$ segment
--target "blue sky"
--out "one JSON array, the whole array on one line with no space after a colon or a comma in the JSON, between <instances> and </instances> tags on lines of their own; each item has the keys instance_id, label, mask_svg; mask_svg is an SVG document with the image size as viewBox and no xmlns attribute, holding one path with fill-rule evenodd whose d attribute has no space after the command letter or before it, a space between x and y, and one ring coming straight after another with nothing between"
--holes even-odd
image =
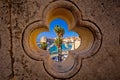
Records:
<instances>
[{"instance_id":1,"label":"blue sky","mask_svg":"<svg viewBox=\"0 0 120 80\"><path fill-rule=\"evenodd\" d=\"M58 25L63 28L64 28L65 32L64 36L63 37L63 38L75 36L79 36L78 35L77 33L72 31L68 31L68 25L66 21L62 19L58 18L57 18L52 21L51 22L49 26L49 32L43 32L39 34L37 38L37 42L39 42L41 37L44 36L46 36L48 38L53 38L57 37L56 33L54 32L54 28L57 24Z\"/></svg>"}]
</instances>

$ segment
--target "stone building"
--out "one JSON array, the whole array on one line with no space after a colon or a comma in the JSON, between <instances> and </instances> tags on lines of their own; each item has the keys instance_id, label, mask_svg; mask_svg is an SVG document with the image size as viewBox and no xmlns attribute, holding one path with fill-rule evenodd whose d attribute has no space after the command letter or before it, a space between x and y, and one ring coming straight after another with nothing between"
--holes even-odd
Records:
<instances>
[{"instance_id":1,"label":"stone building","mask_svg":"<svg viewBox=\"0 0 120 80\"><path fill-rule=\"evenodd\" d=\"M120 0L0 0L0 80L53 80L57 79L64 80L120 80ZM65 20L68 24L68 29L76 32L81 35L81 46L77 49L69 52L68 58L63 62L55 62L51 60L48 52L43 50L39 49L35 43L36 41L36 37L40 32L49 31L49 23L56 18L61 18Z\"/></svg>"},{"instance_id":2,"label":"stone building","mask_svg":"<svg viewBox=\"0 0 120 80\"><path fill-rule=\"evenodd\" d=\"M40 44L42 42L47 42L47 38L44 36L42 36L40 40Z\"/></svg>"}]
</instances>

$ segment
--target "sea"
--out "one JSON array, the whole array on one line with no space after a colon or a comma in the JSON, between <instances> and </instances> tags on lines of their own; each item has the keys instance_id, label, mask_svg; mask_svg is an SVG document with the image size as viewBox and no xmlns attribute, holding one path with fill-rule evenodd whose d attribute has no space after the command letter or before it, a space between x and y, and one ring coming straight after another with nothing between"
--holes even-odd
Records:
<instances>
[{"instance_id":1,"label":"sea","mask_svg":"<svg viewBox=\"0 0 120 80\"><path fill-rule=\"evenodd\" d=\"M53 45L50 49L49 47L49 51L51 55L53 54L57 54L58 53L58 49L57 46ZM64 44L63 43L61 47L62 51L67 51L71 50L72 46L72 44L67 44L67 46Z\"/></svg>"},{"instance_id":2,"label":"sea","mask_svg":"<svg viewBox=\"0 0 120 80\"><path fill-rule=\"evenodd\" d=\"M56 61L58 61L58 49L56 45L55 46L54 41L48 41L47 44L47 52L48 50L50 54L52 59ZM62 56L64 61L65 59L68 55L68 51L71 50L72 46L72 43L68 42L70 43L66 42L63 42L61 46L61 50L64 54ZM37 43L37 44L40 49L40 43Z\"/></svg>"}]
</instances>

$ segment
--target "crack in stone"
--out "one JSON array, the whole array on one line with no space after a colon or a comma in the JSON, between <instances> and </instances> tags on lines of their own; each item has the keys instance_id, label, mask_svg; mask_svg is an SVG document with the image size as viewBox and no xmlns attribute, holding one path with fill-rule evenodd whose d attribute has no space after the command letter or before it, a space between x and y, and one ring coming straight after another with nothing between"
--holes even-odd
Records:
<instances>
[{"instance_id":1,"label":"crack in stone","mask_svg":"<svg viewBox=\"0 0 120 80\"><path fill-rule=\"evenodd\" d=\"M12 71L11 76L13 79L14 75L14 65L13 67L14 63L13 52L13 50L12 52L13 48L12 35L12 31L10 27L12 26L8 27L8 29L10 33L10 37L11 43L10 41L11 44L9 52L10 53L11 61L11 67Z\"/></svg>"},{"instance_id":2,"label":"crack in stone","mask_svg":"<svg viewBox=\"0 0 120 80\"><path fill-rule=\"evenodd\" d=\"M120 33L119 35L119 46L120 44Z\"/></svg>"},{"instance_id":3,"label":"crack in stone","mask_svg":"<svg viewBox=\"0 0 120 80\"><path fill-rule=\"evenodd\" d=\"M0 37L0 50L2 45L1 44L1 34Z\"/></svg>"},{"instance_id":4,"label":"crack in stone","mask_svg":"<svg viewBox=\"0 0 120 80\"><path fill-rule=\"evenodd\" d=\"M14 64L13 51L13 44L12 40L13 42L12 35L12 30L11 17L11 8L12 4L11 6L11 0L8 0L9 10L10 21L9 22L10 26L9 24L8 29L10 33L10 44L11 44L9 52L10 52L11 62L11 68L12 72L10 76L11 79L13 79L14 75Z\"/></svg>"}]
</instances>

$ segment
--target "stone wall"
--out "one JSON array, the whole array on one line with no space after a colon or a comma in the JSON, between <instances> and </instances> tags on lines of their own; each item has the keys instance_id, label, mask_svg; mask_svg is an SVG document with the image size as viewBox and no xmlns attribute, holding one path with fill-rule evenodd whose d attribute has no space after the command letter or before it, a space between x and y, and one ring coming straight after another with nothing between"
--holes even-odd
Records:
<instances>
[{"instance_id":1,"label":"stone wall","mask_svg":"<svg viewBox=\"0 0 120 80\"><path fill-rule=\"evenodd\" d=\"M26 55L23 49L21 39L22 41L22 35L23 31L28 24L32 22L37 20L41 20L42 22L42 13L47 5L57 0L6 0L1 0L0 3L0 80L54 80L54 78L49 75L45 70L43 65L43 61L37 61L33 59L32 59ZM83 19L86 20L95 22L99 27L102 33L102 44L100 49L96 54L89 58L83 59L82 61L82 65L80 70L76 75L69 79L70 80L119 80L120 78L120 24L120 1L118 0L67 0L77 5L78 7L82 12Z\"/></svg>"}]
</instances>

